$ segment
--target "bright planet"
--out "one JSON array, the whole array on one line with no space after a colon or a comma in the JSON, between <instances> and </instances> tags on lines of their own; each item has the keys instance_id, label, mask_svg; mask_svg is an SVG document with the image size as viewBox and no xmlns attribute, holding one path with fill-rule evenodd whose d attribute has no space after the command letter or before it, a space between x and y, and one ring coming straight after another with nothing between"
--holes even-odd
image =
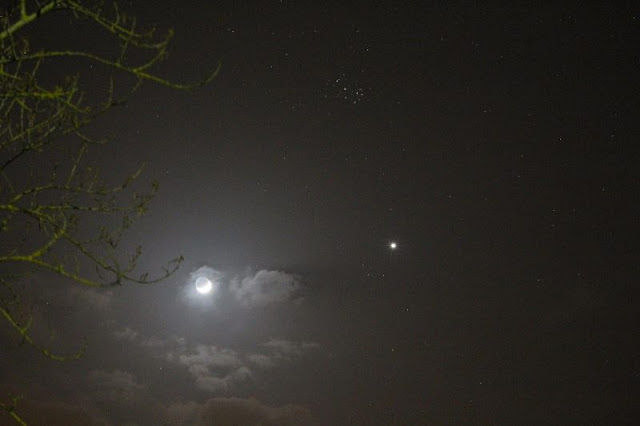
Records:
<instances>
[{"instance_id":1,"label":"bright planet","mask_svg":"<svg viewBox=\"0 0 640 426\"><path fill-rule=\"evenodd\" d=\"M201 276L196 279L195 284L196 290L201 294L205 294L209 293L212 289L212 283L208 278L204 277Z\"/></svg>"}]
</instances>

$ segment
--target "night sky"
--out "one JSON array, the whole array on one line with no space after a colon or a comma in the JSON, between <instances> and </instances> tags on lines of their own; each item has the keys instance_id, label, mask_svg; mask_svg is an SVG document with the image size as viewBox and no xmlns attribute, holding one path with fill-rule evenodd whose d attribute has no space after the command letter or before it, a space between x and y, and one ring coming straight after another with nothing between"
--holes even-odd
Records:
<instances>
[{"instance_id":1,"label":"night sky","mask_svg":"<svg viewBox=\"0 0 640 426\"><path fill-rule=\"evenodd\" d=\"M122 2L140 22L177 31L169 57L157 72L180 81L195 81L221 62L221 72L211 83L189 94L147 84L127 104L98 119L94 128L114 140L91 152L109 179L117 181L145 161L143 183L156 178L161 186L148 214L127 233L122 247L144 246L140 269L154 271L179 254L186 258L178 272L160 284L89 290L37 271L22 283L45 342L71 352L86 342L87 352L81 360L55 363L19 341L4 323L0 331L0 396L22 394L19 407L30 424L189 425L629 425L640 421L639 265L640 207L640 9L631 2L597 7L584 4L487 7L409 5L416 2L200 1ZM213 279L214 291L200 296L192 284L201 273Z\"/></svg>"}]
</instances>

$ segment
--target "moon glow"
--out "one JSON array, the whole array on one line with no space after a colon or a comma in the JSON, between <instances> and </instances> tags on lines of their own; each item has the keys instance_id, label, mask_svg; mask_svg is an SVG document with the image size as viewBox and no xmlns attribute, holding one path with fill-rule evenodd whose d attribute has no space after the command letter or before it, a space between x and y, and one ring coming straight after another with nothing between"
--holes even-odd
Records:
<instances>
[{"instance_id":1,"label":"moon glow","mask_svg":"<svg viewBox=\"0 0 640 426\"><path fill-rule=\"evenodd\" d=\"M195 282L195 286L197 291L201 294L205 294L209 293L212 289L212 282L207 278L202 276L198 278L197 278Z\"/></svg>"}]
</instances>

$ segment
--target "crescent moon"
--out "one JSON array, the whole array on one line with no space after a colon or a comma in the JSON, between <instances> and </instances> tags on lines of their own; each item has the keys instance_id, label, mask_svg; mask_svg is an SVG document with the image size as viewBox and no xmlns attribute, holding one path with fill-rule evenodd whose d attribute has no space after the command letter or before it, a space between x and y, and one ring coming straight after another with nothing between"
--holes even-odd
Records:
<instances>
[{"instance_id":1,"label":"crescent moon","mask_svg":"<svg viewBox=\"0 0 640 426\"><path fill-rule=\"evenodd\" d=\"M208 278L204 277L200 276L202 277L197 278L195 282L195 286L197 291L201 294L205 294L209 293L212 289L212 283Z\"/></svg>"}]
</instances>

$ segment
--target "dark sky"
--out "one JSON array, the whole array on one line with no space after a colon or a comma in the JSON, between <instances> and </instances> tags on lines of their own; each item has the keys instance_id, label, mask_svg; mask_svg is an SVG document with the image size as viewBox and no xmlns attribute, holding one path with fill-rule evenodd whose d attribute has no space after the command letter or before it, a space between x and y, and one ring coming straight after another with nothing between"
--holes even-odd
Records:
<instances>
[{"instance_id":1,"label":"dark sky","mask_svg":"<svg viewBox=\"0 0 640 426\"><path fill-rule=\"evenodd\" d=\"M25 416L37 424L89 424L89 417L113 425L450 425L635 424L640 418L639 270L640 202L640 78L640 9L631 3L593 7L581 2L570 6L482 7L407 5L412 2L309 2L301 1L211 2L188 0L180 2L125 2L139 21L177 30L170 56L158 71L177 80L196 80L221 61L221 73L212 83L190 94L147 85L125 106L101 118L96 128L113 136L113 142L94 153L109 177L117 180L146 161L145 178L158 180L161 187L148 215L128 232L125 242L145 246L141 268L155 270L180 253L187 258L179 271L160 285L120 287L96 293L35 275L24 283L41 325L56 330L56 345L74 349L86 337L88 346L84 359L58 364L16 343L0 346L1 391L24 394ZM196 270L218 278L216 291L200 297L192 289Z\"/></svg>"}]
</instances>

